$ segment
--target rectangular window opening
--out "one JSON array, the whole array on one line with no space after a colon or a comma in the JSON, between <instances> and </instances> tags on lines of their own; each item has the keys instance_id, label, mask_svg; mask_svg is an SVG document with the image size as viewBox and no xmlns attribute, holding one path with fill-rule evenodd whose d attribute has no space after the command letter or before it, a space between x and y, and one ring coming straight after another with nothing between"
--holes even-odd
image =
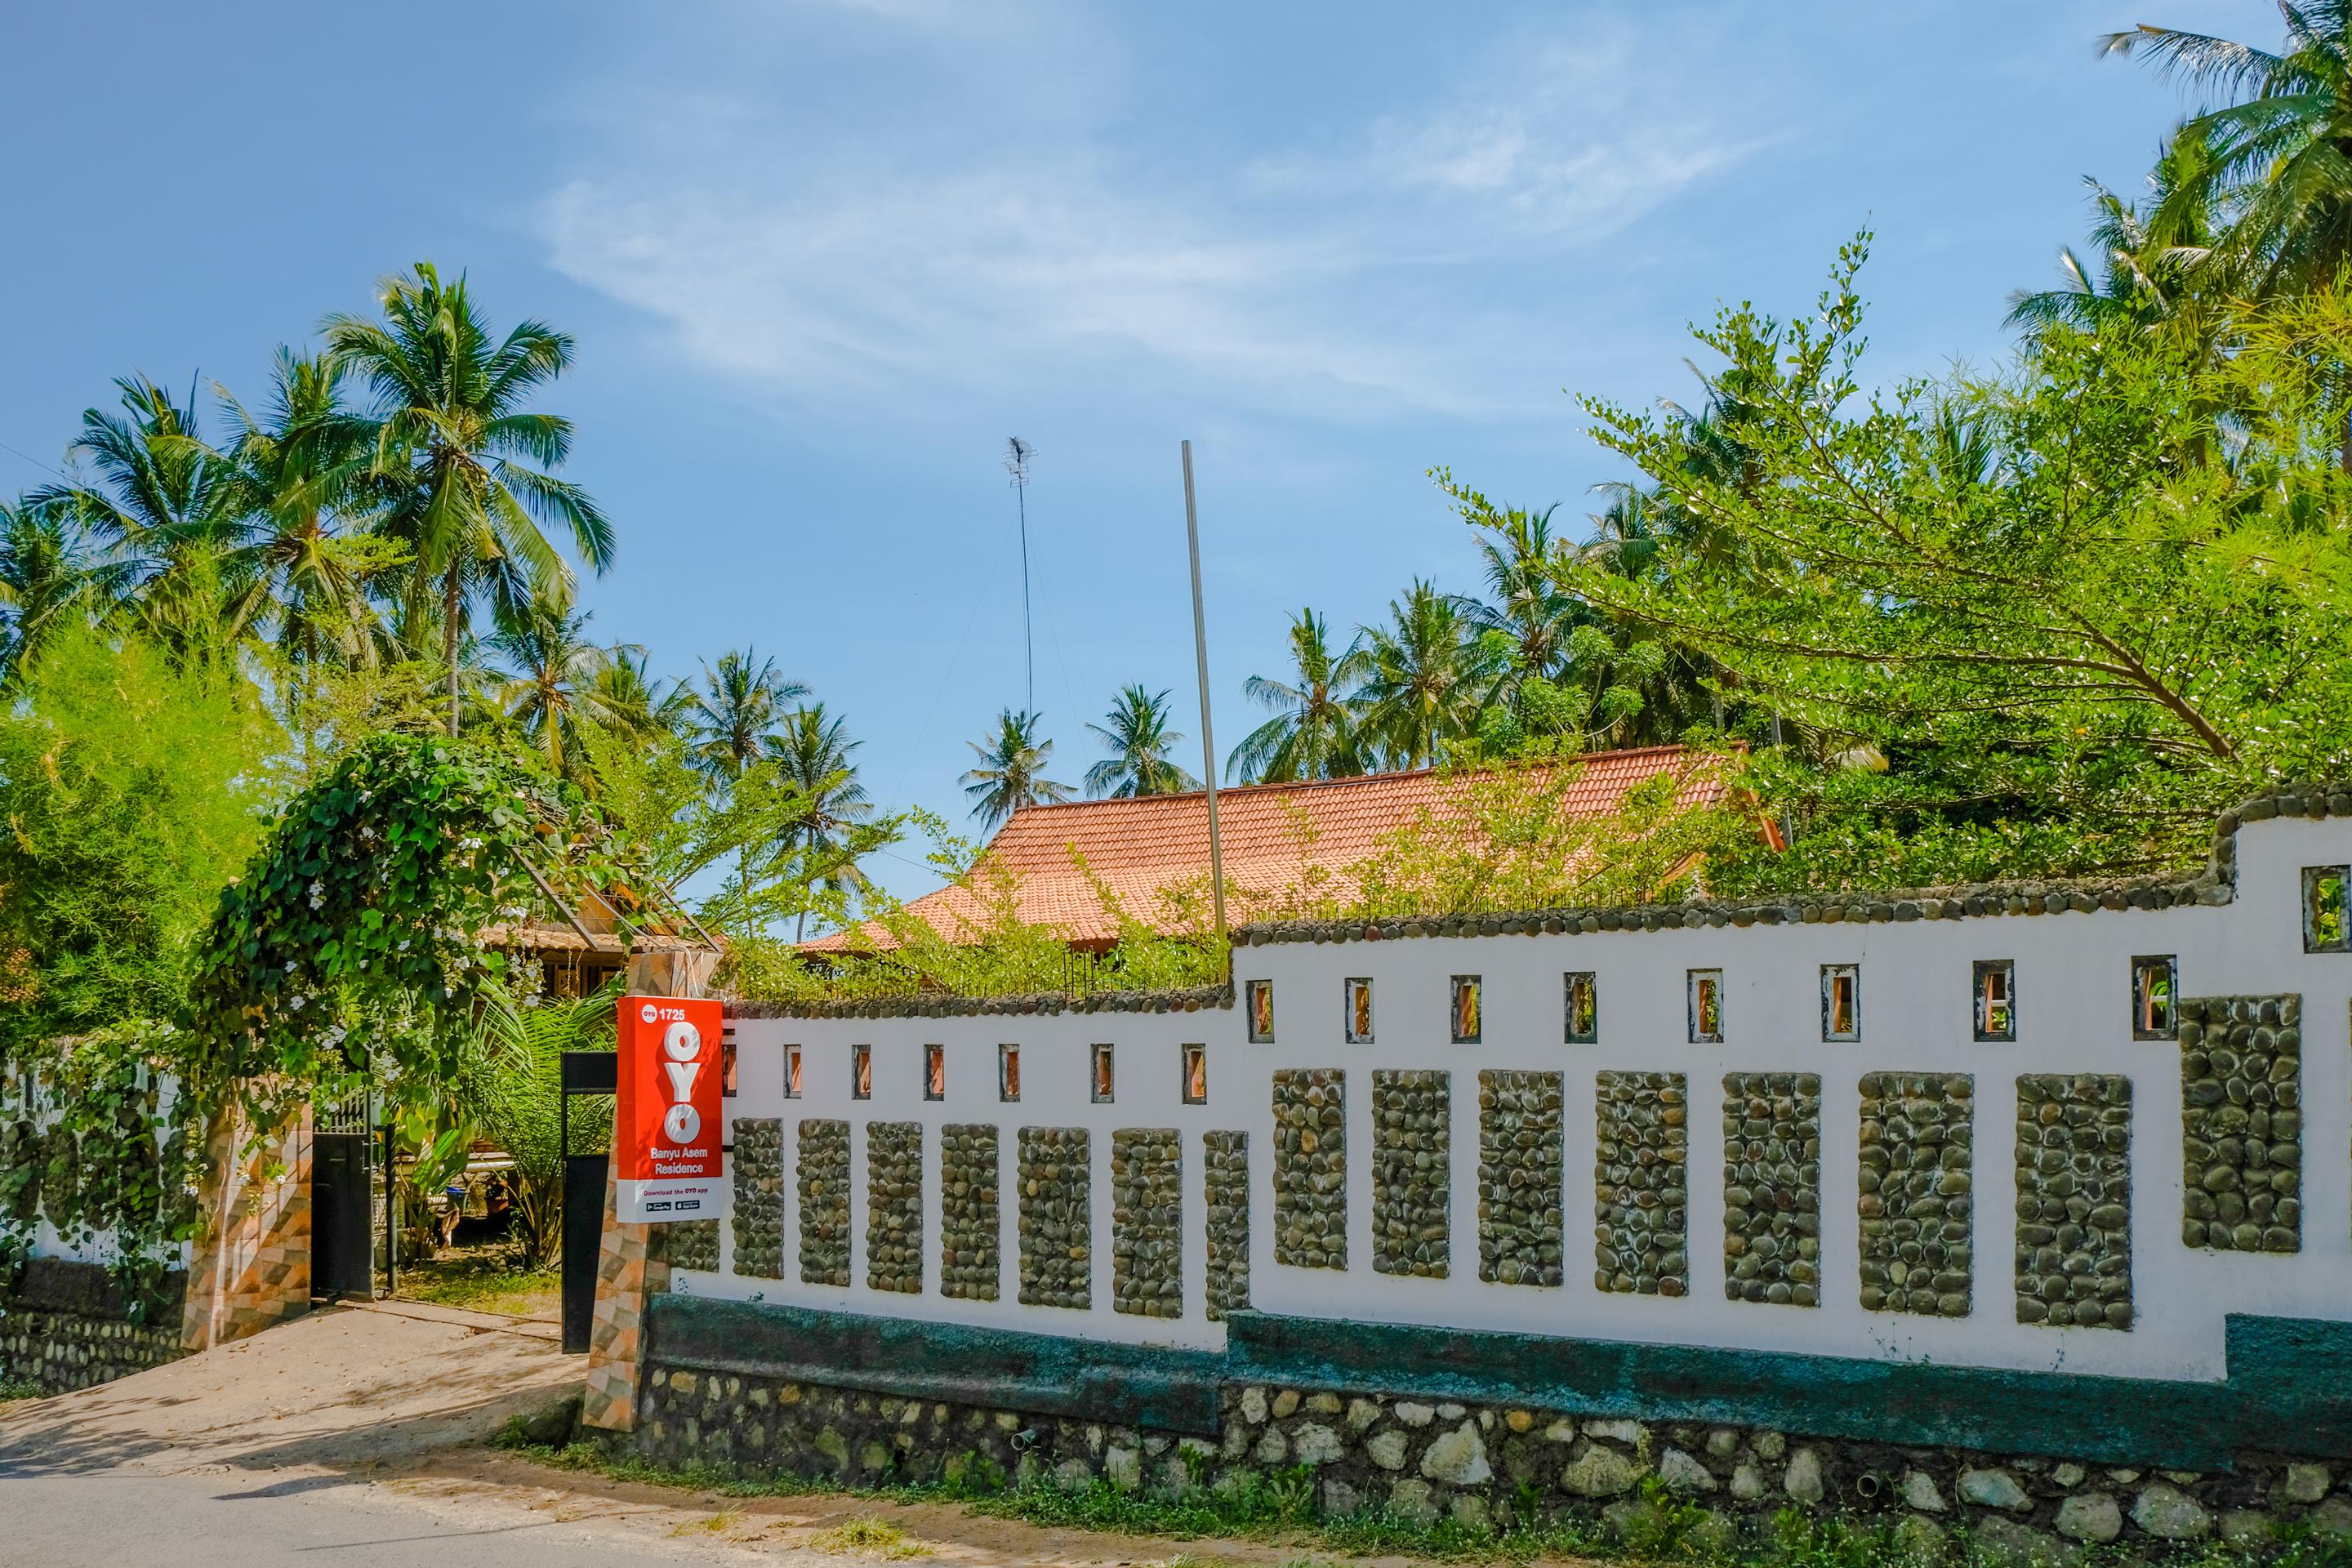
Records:
<instances>
[{"instance_id":1,"label":"rectangular window opening","mask_svg":"<svg viewBox=\"0 0 2352 1568\"><path fill-rule=\"evenodd\" d=\"M1096 1044L1091 1048L1091 1098L1094 1103L1111 1103L1114 1100L1114 1047L1108 1044Z\"/></svg>"},{"instance_id":2,"label":"rectangular window opening","mask_svg":"<svg viewBox=\"0 0 2352 1568\"><path fill-rule=\"evenodd\" d=\"M1592 972L1570 972L1564 975L1565 1044L1597 1044L1597 981Z\"/></svg>"},{"instance_id":3,"label":"rectangular window opening","mask_svg":"<svg viewBox=\"0 0 2352 1568\"><path fill-rule=\"evenodd\" d=\"M2352 924L2347 924L2347 886L2352 868L2342 866L2303 868L2304 948L2306 952L2352 952Z\"/></svg>"},{"instance_id":4,"label":"rectangular window opening","mask_svg":"<svg viewBox=\"0 0 2352 1568\"><path fill-rule=\"evenodd\" d=\"M1368 977L1350 977L1344 982L1345 1021L1345 1037L1348 1043L1371 1043L1373 1039L1372 980Z\"/></svg>"},{"instance_id":5,"label":"rectangular window opening","mask_svg":"<svg viewBox=\"0 0 2352 1568\"><path fill-rule=\"evenodd\" d=\"M928 1100L943 1100L945 1097L946 1080L944 1044L927 1044L925 1047L925 1084L924 1098Z\"/></svg>"},{"instance_id":6,"label":"rectangular window opening","mask_svg":"<svg viewBox=\"0 0 2352 1568\"><path fill-rule=\"evenodd\" d=\"M1977 961L1974 966L1974 992L1975 1039L1981 1043L2015 1041L2016 1036L2013 961Z\"/></svg>"},{"instance_id":7,"label":"rectangular window opening","mask_svg":"<svg viewBox=\"0 0 2352 1568\"><path fill-rule=\"evenodd\" d=\"M796 1100L803 1097L803 1047L795 1043L784 1047L785 1082L784 1098Z\"/></svg>"},{"instance_id":8,"label":"rectangular window opening","mask_svg":"<svg viewBox=\"0 0 2352 1568\"><path fill-rule=\"evenodd\" d=\"M2135 1039L2167 1039L2176 1037L2177 960L2174 955L2137 956L2132 959L2133 1034Z\"/></svg>"},{"instance_id":9,"label":"rectangular window opening","mask_svg":"<svg viewBox=\"0 0 2352 1568\"><path fill-rule=\"evenodd\" d=\"M1687 974L1687 995L1689 1040L1695 1044L1715 1044L1723 1042L1723 977L1720 969L1690 970Z\"/></svg>"},{"instance_id":10,"label":"rectangular window opening","mask_svg":"<svg viewBox=\"0 0 2352 1568\"><path fill-rule=\"evenodd\" d=\"M1194 1043L1181 1046L1182 1100L1185 1104L1204 1105L1207 1100L1206 1045Z\"/></svg>"},{"instance_id":11,"label":"rectangular window opening","mask_svg":"<svg viewBox=\"0 0 2352 1568\"><path fill-rule=\"evenodd\" d=\"M1821 966L1822 1039L1826 1042L1847 1042L1859 1040L1859 967L1854 964L1830 964Z\"/></svg>"},{"instance_id":12,"label":"rectangular window opening","mask_svg":"<svg viewBox=\"0 0 2352 1568\"><path fill-rule=\"evenodd\" d=\"M740 1089L738 1074L738 1047L732 1026L722 1028L720 1058L721 1091L723 1098L736 1098Z\"/></svg>"},{"instance_id":13,"label":"rectangular window opening","mask_svg":"<svg viewBox=\"0 0 2352 1568\"><path fill-rule=\"evenodd\" d=\"M1475 975L1456 975L1452 978L1452 1037L1454 1044L1480 1043L1482 1037L1483 1014L1481 977Z\"/></svg>"},{"instance_id":14,"label":"rectangular window opening","mask_svg":"<svg viewBox=\"0 0 2352 1568\"><path fill-rule=\"evenodd\" d=\"M871 1098L871 1059L869 1044L852 1045L852 1091L854 1100L867 1100Z\"/></svg>"},{"instance_id":15,"label":"rectangular window opening","mask_svg":"<svg viewBox=\"0 0 2352 1568\"><path fill-rule=\"evenodd\" d=\"M1021 1097L1020 1058L1021 1047L1018 1044L1001 1044L999 1049L999 1081L1000 1100L1006 1102L1018 1102Z\"/></svg>"},{"instance_id":16,"label":"rectangular window opening","mask_svg":"<svg viewBox=\"0 0 2352 1568\"><path fill-rule=\"evenodd\" d=\"M1249 1041L1257 1044L1275 1043L1275 1035L1272 984L1270 978L1247 981L1245 989Z\"/></svg>"}]
</instances>

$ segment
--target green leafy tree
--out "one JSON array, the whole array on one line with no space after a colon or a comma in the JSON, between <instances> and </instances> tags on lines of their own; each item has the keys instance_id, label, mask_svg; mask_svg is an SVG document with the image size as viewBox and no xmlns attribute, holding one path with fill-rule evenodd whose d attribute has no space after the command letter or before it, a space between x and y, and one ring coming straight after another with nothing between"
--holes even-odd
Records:
<instances>
[{"instance_id":1,"label":"green leafy tree","mask_svg":"<svg viewBox=\"0 0 2352 1568\"><path fill-rule=\"evenodd\" d=\"M782 719L783 704L808 693L805 685L783 678L772 658L761 658L753 648L724 652L714 667L706 668L702 689L692 695L692 724L699 763L712 779L737 779L767 752Z\"/></svg>"},{"instance_id":2,"label":"green leafy tree","mask_svg":"<svg viewBox=\"0 0 2352 1568\"><path fill-rule=\"evenodd\" d=\"M510 672L495 689L495 699L509 719L520 723L546 758L551 770L560 774L572 771L567 743L582 721L615 723L621 716L604 707L602 682L617 651L590 643L583 634L593 614L553 602L533 601L516 623L494 632L485 642Z\"/></svg>"},{"instance_id":3,"label":"green leafy tree","mask_svg":"<svg viewBox=\"0 0 2352 1568\"><path fill-rule=\"evenodd\" d=\"M512 1159L511 1236L524 1269L543 1269L555 1264L562 1247L564 1163L562 1143L562 1058L566 1051L614 1048L618 983L595 994L573 999L533 998L522 1004L505 993L491 993L482 1013L478 1046L461 1086L461 1100L475 1124Z\"/></svg>"},{"instance_id":4,"label":"green leafy tree","mask_svg":"<svg viewBox=\"0 0 2352 1568\"><path fill-rule=\"evenodd\" d=\"M373 449L373 471L388 494L375 516L378 529L409 551L411 616L438 591L450 732L459 728L462 652L471 605L485 599L502 620L514 624L536 598L569 599L572 572L543 530L560 526L583 563L601 574L615 552L612 526L585 489L551 473L569 458L574 430L569 419L529 408L533 397L571 366L574 347L572 338L533 320L496 339L472 300L465 276L446 283L431 264L420 262L407 274L381 280L382 321L331 315L323 326L331 363L365 383L373 406L354 421L321 421L319 440L362 439Z\"/></svg>"},{"instance_id":5,"label":"green leafy tree","mask_svg":"<svg viewBox=\"0 0 2352 1568\"><path fill-rule=\"evenodd\" d=\"M1227 775L1244 782L1283 783L1345 776L1360 773L1347 658L1333 651L1326 619L1310 608L1305 608L1293 619L1287 634L1295 668L1292 681L1255 675L1244 683L1244 694L1275 715L1247 735L1228 757Z\"/></svg>"},{"instance_id":6,"label":"green leafy tree","mask_svg":"<svg viewBox=\"0 0 2352 1568\"><path fill-rule=\"evenodd\" d=\"M872 822L873 806L850 754L862 743L848 738L844 720L828 717L821 701L793 710L768 744L781 781L798 792L803 804L799 816L785 833L783 847L803 858L814 880L845 900L867 886L851 849L858 830ZM804 938L808 909L796 916L795 942Z\"/></svg>"},{"instance_id":7,"label":"green leafy tree","mask_svg":"<svg viewBox=\"0 0 2352 1568\"><path fill-rule=\"evenodd\" d=\"M1089 767L1085 776L1088 793L1097 797L1124 798L1173 794L1201 787L1198 780L1175 763L1170 754L1185 737L1168 729L1168 691L1151 695L1139 683L1119 689L1104 723L1087 726L1108 749L1111 755Z\"/></svg>"},{"instance_id":8,"label":"green leafy tree","mask_svg":"<svg viewBox=\"0 0 2352 1568\"><path fill-rule=\"evenodd\" d=\"M961 783L975 803L973 810L987 828L994 828L1016 811L1032 805L1062 802L1072 797L1068 787L1042 776L1054 745L1036 734L1043 717L1034 711L1017 714L1008 709L1001 712L998 730L986 742L970 742L980 764L962 775Z\"/></svg>"},{"instance_id":9,"label":"green leafy tree","mask_svg":"<svg viewBox=\"0 0 2352 1568\"><path fill-rule=\"evenodd\" d=\"M93 555L78 516L69 509L0 506L0 692L12 691L52 636L97 618L110 607L121 575L120 563Z\"/></svg>"}]
</instances>

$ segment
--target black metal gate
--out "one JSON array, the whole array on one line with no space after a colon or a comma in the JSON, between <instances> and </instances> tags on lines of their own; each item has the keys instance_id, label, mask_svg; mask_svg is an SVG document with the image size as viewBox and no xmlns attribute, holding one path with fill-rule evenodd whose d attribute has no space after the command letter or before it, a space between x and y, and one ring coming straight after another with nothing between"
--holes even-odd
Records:
<instances>
[{"instance_id":1,"label":"black metal gate","mask_svg":"<svg viewBox=\"0 0 2352 1568\"><path fill-rule=\"evenodd\" d=\"M590 1347L611 1156L610 1149L617 1078L617 1055L611 1051L563 1052L562 1058L561 1146L563 1156L562 1287L562 1350L584 1354Z\"/></svg>"},{"instance_id":2,"label":"black metal gate","mask_svg":"<svg viewBox=\"0 0 2352 1568\"><path fill-rule=\"evenodd\" d=\"M372 1227L373 1143L368 1097L364 1093L341 1105L316 1107L313 1117L311 1195L311 1262L313 1296L330 1299L373 1299L374 1268Z\"/></svg>"}]
</instances>

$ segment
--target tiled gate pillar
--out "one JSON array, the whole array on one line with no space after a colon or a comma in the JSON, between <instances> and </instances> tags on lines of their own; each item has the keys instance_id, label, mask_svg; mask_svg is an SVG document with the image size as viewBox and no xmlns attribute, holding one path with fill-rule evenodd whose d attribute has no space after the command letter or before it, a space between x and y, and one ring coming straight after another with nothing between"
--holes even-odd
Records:
<instances>
[{"instance_id":1,"label":"tiled gate pillar","mask_svg":"<svg viewBox=\"0 0 2352 1568\"><path fill-rule=\"evenodd\" d=\"M192 1352L243 1338L308 1310L311 1290L311 1122L307 1108L279 1133L254 1137L243 1115L233 1109L215 1112L207 1130L200 1192L201 1226L193 1245L181 1342Z\"/></svg>"},{"instance_id":2,"label":"tiled gate pillar","mask_svg":"<svg viewBox=\"0 0 2352 1568\"><path fill-rule=\"evenodd\" d=\"M625 1432L634 1426L635 1396L643 1349L642 1324L646 1300L668 1289L669 1270L663 1226L621 1225L616 1218L616 1176L608 1173L597 1288L582 1420L586 1426ZM627 984L634 994L700 996L720 954L699 947L662 947L633 950Z\"/></svg>"}]
</instances>

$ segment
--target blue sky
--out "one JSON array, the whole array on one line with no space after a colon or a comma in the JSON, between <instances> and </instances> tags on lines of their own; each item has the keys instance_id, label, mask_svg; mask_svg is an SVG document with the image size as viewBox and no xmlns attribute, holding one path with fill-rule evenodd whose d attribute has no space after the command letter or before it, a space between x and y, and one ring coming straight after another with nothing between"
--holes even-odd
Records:
<instances>
[{"instance_id":1,"label":"blue sky","mask_svg":"<svg viewBox=\"0 0 2352 1568\"><path fill-rule=\"evenodd\" d=\"M1022 702L1021 601L1004 438L1029 439L1037 690L1060 779L1075 784L1100 749L1084 727L1127 681L1169 689L1199 762L1177 441L1195 442L1219 750L1255 723L1242 680L1283 670L1285 617L1309 604L1344 627L1376 617L1415 573L1474 588L1473 542L1423 476L1441 463L1499 499L1580 514L1617 466L1588 439L1570 391L1638 402L1690 394L1685 323L1728 300L1805 309L1840 242L1870 225L1873 367L1884 380L2000 356L2005 296L2054 279L2054 251L2084 226L2084 174L2134 190L2183 99L2137 65L2094 58L2095 35L2146 19L2272 43L2276 13L2250 0L1970 0L1965 4L1073 5L1041 0L441 5L20 5L0 26L11 68L5 125L0 490L36 485L118 374L257 391L273 344L305 341L325 312L370 309L372 279L421 258L467 269L495 321L538 315L577 335L580 368L545 403L580 426L572 468L619 523L616 569L583 588L602 636L646 645L659 671L684 677L725 648L752 643L849 720L871 791L968 821L956 779L998 709ZM904 893L929 885L919 867L884 859L880 879Z\"/></svg>"}]
</instances>

